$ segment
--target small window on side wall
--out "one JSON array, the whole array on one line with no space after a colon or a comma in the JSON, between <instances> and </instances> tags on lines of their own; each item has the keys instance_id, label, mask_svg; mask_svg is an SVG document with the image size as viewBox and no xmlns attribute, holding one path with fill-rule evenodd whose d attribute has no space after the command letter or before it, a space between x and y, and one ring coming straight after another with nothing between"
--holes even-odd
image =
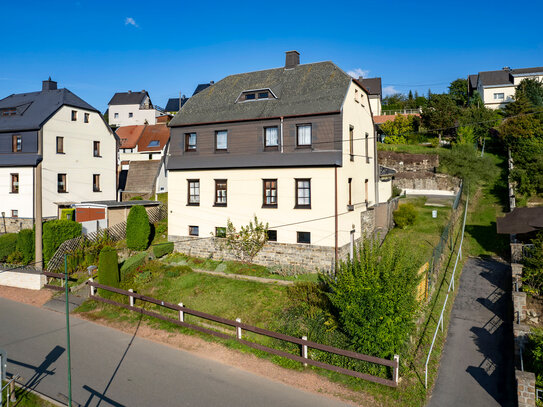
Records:
<instances>
[{"instance_id":1,"label":"small window on side wall","mask_svg":"<svg viewBox=\"0 0 543 407\"><path fill-rule=\"evenodd\" d=\"M295 179L295 191L296 197L295 208L311 209L311 183L310 179Z\"/></svg>"},{"instance_id":2,"label":"small window on side wall","mask_svg":"<svg viewBox=\"0 0 543 407\"><path fill-rule=\"evenodd\" d=\"M187 205L192 206L198 206L200 203L200 183L199 179L189 179L188 182L188 200Z\"/></svg>"},{"instance_id":3,"label":"small window on side wall","mask_svg":"<svg viewBox=\"0 0 543 407\"><path fill-rule=\"evenodd\" d=\"M278 128L278 127L273 126L275 127L265 127L264 130L264 144L265 148L277 150L279 145Z\"/></svg>"},{"instance_id":4,"label":"small window on side wall","mask_svg":"<svg viewBox=\"0 0 543 407\"><path fill-rule=\"evenodd\" d=\"M228 137L228 132L225 130L220 130L222 131L217 131L215 134L215 147L217 151L227 151L228 145L227 139Z\"/></svg>"},{"instance_id":5,"label":"small window on side wall","mask_svg":"<svg viewBox=\"0 0 543 407\"><path fill-rule=\"evenodd\" d=\"M199 236L199 226L189 226L189 235L192 236Z\"/></svg>"},{"instance_id":6,"label":"small window on side wall","mask_svg":"<svg viewBox=\"0 0 543 407\"><path fill-rule=\"evenodd\" d=\"M215 230L215 237L224 238L226 237L226 227L216 227Z\"/></svg>"},{"instance_id":7,"label":"small window on side wall","mask_svg":"<svg viewBox=\"0 0 543 407\"><path fill-rule=\"evenodd\" d=\"M311 240L310 236L310 232L297 232L297 243L299 243L310 244Z\"/></svg>"},{"instance_id":8,"label":"small window on side wall","mask_svg":"<svg viewBox=\"0 0 543 407\"><path fill-rule=\"evenodd\" d=\"M77 121L77 112L76 110L72 110L71 113L71 121Z\"/></svg>"},{"instance_id":9,"label":"small window on side wall","mask_svg":"<svg viewBox=\"0 0 543 407\"><path fill-rule=\"evenodd\" d=\"M277 240L277 231L275 230L267 230L266 232L267 236L267 240L270 241L276 242Z\"/></svg>"},{"instance_id":10,"label":"small window on side wall","mask_svg":"<svg viewBox=\"0 0 543 407\"><path fill-rule=\"evenodd\" d=\"M101 157L100 152L100 141L93 141L93 156L96 157Z\"/></svg>"},{"instance_id":11,"label":"small window on side wall","mask_svg":"<svg viewBox=\"0 0 543 407\"><path fill-rule=\"evenodd\" d=\"M17 218L18 216L18 210L11 210L11 214L13 218Z\"/></svg>"},{"instance_id":12,"label":"small window on side wall","mask_svg":"<svg viewBox=\"0 0 543 407\"><path fill-rule=\"evenodd\" d=\"M84 113L84 123L89 123L90 114L88 113Z\"/></svg>"},{"instance_id":13,"label":"small window on side wall","mask_svg":"<svg viewBox=\"0 0 543 407\"><path fill-rule=\"evenodd\" d=\"M215 180L215 206L227 206L227 180L223 179L219 179Z\"/></svg>"},{"instance_id":14,"label":"small window on side wall","mask_svg":"<svg viewBox=\"0 0 543 407\"><path fill-rule=\"evenodd\" d=\"M100 175L98 174L93 174L93 192L101 192L100 187Z\"/></svg>"},{"instance_id":15,"label":"small window on side wall","mask_svg":"<svg viewBox=\"0 0 543 407\"><path fill-rule=\"evenodd\" d=\"M12 152L21 152L22 150L22 136L20 135L13 135L12 138Z\"/></svg>"},{"instance_id":16,"label":"small window on side wall","mask_svg":"<svg viewBox=\"0 0 543 407\"><path fill-rule=\"evenodd\" d=\"M197 134L195 133L186 133L185 136L185 150L186 152L195 151L197 150Z\"/></svg>"},{"instance_id":17,"label":"small window on side wall","mask_svg":"<svg viewBox=\"0 0 543 407\"><path fill-rule=\"evenodd\" d=\"M59 154L64 154L63 142L63 138L65 137L56 137L56 153Z\"/></svg>"},{"instance_id":18,"label":"small window on side wall","mask_svg":"<svg viewBox=\"0 0 543 407\"><path fill-rule=\"evenodd\" d=\"M62 193L66 193L67 191L66 178L66 174L58 174L57 177L57 192Z\"/></svg>"},{"instance_id":19,"label":"small window on side wall","mask_svg":"<svg viewBox=\"0 0 543 407\"><path fill-rule=\"evenodd\" d=\"M11 176L11 193L14 194L18 194L19 192L19 174L17 173L12 173Z\"/></svg>"}]
</instances>

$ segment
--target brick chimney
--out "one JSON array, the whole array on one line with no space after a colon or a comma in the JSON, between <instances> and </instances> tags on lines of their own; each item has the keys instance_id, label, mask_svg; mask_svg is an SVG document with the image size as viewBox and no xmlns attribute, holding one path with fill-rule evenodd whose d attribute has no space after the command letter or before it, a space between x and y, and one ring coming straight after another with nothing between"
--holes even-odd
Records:
<instances>
[{"instance_id":1,"label":"brick chimney","mask_svg":"<svg viewBox=\"0 0 543 407\"><path fill-rule=\"evenodd\" d=\"M286 54L285 69L290 69L295 67L300 64L300 55L298 51L292 50L294 51L287 51Z\"/></svg>"},{"instance_id":2,"label":"brick chimney","mask_svg":"<svg viewBox=\"0 0 543 407\"><path fill-rule=\"evenodd\" d=\"M49 77L48 80L42 81L42 91L51 90L57 90L57 82L51 80L51 77Z\"/></svg>"}]
</instances>

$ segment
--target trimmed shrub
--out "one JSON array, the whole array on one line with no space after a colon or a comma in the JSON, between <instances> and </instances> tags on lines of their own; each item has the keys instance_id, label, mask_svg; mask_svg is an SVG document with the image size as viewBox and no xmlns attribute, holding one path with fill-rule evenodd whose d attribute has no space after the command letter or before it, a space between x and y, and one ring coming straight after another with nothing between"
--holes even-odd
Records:
<instances>
[{"instance_id":1,"label":"trimmed shrub","mask_svg":"<svg viewBox=\"0 0 543 407\"><path fill-rule=\"evenodd\" d=\"M20 252L22 256L22 261L25 265L29 263L34 259L35 239L35 235L33 229L23 229L18 233L16 247L18 252Z\"/></svg>"},{"instance_id":2,"label":"trimmed shrub","mask_svg":"<svg viewBox=\"0 0 543 407\"><path fill-rule=\"evenodd\" d=\"M146 252L142 252L130 257L124 261L120 269L121 281L125 280L126 276L138 267L144 264L147 259L148 254Z\"/></svg>"},{"instance_id":3,"label":"trimmed shrub","mask_svg":"<svg viewBox=\"0 0 543 407\"><path fill-rule=\"evenodd\" d=\"M82 228L81 224L74 221L64 220L54 220L43 223L43 255L46 262L52 257L58 248L64 241L80 236L82 232Z\"/></svg>"},{"instance_id":4,"label":"trimmed shrub","mask_svg":"<svg viewBox=\"0 0 543 407\"><path fill-rule=\"evenodd\" d=\"M150 230L149 218L144 207L140 205L135 205L130 210L127 220L126 234L127 238L127 248L134 250L145 250L148 246L151 228Z\"/></svg>"},{"instance_id":5,"label":"trimmed shrub","mask_svg":"<svg viewBox=\"0 0 543 407\"><path fill-rule=\"evenodd\" d=\"M16 251L17 238L17 234L13 233L9 233L0 236L0 261L5 261L9 255Z\"/></svg>"},{"instance_id":6,"label":"trimmed shrub","mask_svg":"<svg viewBox=\"0 0 543 407\"><path fill-rule=\"evenodd\" d=\"M168 242L164 243L153 246L153 253L156 258L159 258L167 254L169 254L173 252L174 248L174 243L172 242Z\"/></svg>"},{"instance_id":7,"label":"trimmed shrub","mask_svg":"<svg viewBox=\"0 0 543 407\"><path fill-rule=\"evenodd\" d=\"M100 251L99 260L98 275L99 283L105 285L113 287L119 287L120 280L119 276L119 272L117 252L113 247L105 247ZM99 288L99 295L105 298L110 297L113 293Z\"/></svg>"},{"instance_id":8,"label":"trimmed shrub","mask_svg":"<svg viewBox=\"0 0 543 407\"><path fill-rule=\"evenodd\" d=\"M406 204L401 204L397 210L393 212L393 217L397 227L403 229L408 226L414 224L417 217L417 212L413 204L408 203Z\"/></svg>"},{"instance_id":9,"label":"trimmed shrub","mask_svg":"<svg viewBox=\"0 0 543 407\"><path fill-rule=\"evenodd\" d=\"M61 212L60 219L65 220L71 220L75 221L75 208L63 208L65 209L61 209Z\"/></svg>"}]
</instances>

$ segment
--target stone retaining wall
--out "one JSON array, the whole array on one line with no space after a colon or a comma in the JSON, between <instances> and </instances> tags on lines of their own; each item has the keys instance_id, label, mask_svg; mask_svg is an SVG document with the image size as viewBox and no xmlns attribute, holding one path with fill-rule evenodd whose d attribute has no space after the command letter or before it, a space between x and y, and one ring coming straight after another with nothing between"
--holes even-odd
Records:
<instances>
[{"instance_id":1,"label":"stone retaining wall","mask_svg":"<svg viewBox=\"0 0 543 407\"><path fill-rule=\"evenodd\" d=\"M515 370L515 376L517 384L518 407L536 407L535 392L535 385L536 379L534 373Z\"/></svg>"},{"instance_id":2,"label":"stone retaining wall","mask_svg":"<svg viewBox=\"0 0 543 407\"><path fill-rule=\"evenodd\" d=\"M411 171L427 171L434 172L439 165L439 156L436 154L419 154L401 153L389 151L378 151L379 164L394 169L398 172Z\"/></svg>"},{"instance_id":3,"label":"stone retaining wall","mask_svg":"<svg viewBox=\"0 0 543 407\"><path fill-rule=\"evenodd\" d=\"M4 219L0 218L0 234L5 233L17 233L23 229L32 229L34 224L34 218L21 218L6 217L4 225Z\"/></svg>"},{"instance_id":4,"label":"stone retaining wall","mask_svg":"<svg viewBox=\"0 0 543 407\"><path fill-rule=\"evenodd\" d=\"M436 174L428 172L404 172L402 173L398 173L394 176L393 185L403 190L407 189L426 190L444 190L457 192L460 184L460 180L454 177L444 174Z\"/></svg>"}]
</instances>

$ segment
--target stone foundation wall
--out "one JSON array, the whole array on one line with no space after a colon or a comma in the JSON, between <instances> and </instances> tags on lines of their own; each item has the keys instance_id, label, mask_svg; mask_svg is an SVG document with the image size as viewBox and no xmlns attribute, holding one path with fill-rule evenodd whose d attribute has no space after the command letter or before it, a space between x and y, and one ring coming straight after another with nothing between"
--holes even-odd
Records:
<instances>
[{"instance_id":1,"label":"stone foundation wall","mask_svg":"<svg viewBox=\"0 0 543 407\"><path fill-rule=\"evenodd\" d=\"M32 229L34 224L34 218L18 218L6 217L4 224L4 219L0 218L0 234L7 233L17 233L23 229Z\"/></svg>"},{"instance_id":2,"label":"stone foundation wall","mask_svg":"<svg viewBox=\"0 0 543 407\"><path fill-rule=\"evenodd\" d=\"M434 190L458 191L460 183L460 180L454 177L444 174L437 174L426 172L405 172L403 173L399 173L394 176L393 185L402 189Z\"/></svg>"},{"instance_id":3,"label":"stone foundation wall","mask_svg":"<svg viewBox=\"0 0 543 407\"><path fill-rule=\"evenodd\" d=\"M534 373L515 370L515 376L517 384L518 407L536 407L535 392L535 385L536 379Z\"/></svg>"},{"instance_id":4,"label":"stone foundation wall","mask_svg":"<svg viewBox=\"0 0 543 407\"><path fill-rule=\"evenodd\" d=\"M378 151L378 155L379 163L384 166L395 169L397 172L412 171L429 171L433 172L439 165L439 156L436 154L418 154L400 153L389 151Z\"/></svg>"}]
</instances>

